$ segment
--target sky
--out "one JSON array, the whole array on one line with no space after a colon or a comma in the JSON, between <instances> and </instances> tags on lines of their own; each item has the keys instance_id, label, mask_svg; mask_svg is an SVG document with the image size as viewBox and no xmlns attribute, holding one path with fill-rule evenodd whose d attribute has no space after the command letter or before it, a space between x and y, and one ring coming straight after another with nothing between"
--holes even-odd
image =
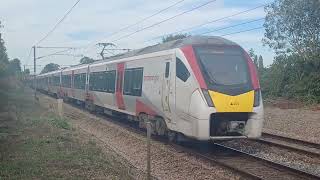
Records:
<instances>
[{"instance_id":1,"label":"sky","mask_svg":"<svg viewBox=\"0 0 320 180\"><path fill-rule=\"evenodd\" d=\"M23 68L23 64L33 72L33 52L30 51L33 45L42 46L51 46L78 47L62 53L67 55L51 56L43 58L37 60L37 72L40 72L44 65L51 63L57 63L63 67L71 65L77 64L82 56L88 56L97 59L101 58L98 54L102 48L95 45L99 42L104 42L113 43L119 48L127 48L134 49L146 47L160 42L163 35L181 31L193 35L198 35L206 32L213 31L204 35L222 36L237 43L247 50L253 48L258 55L262 55L265 65L271 65L275 54L272 49L263 45L261 41L264 35L264 28L236 34L231 34L233 33L263 26L265 14L263 6L252 11L218 21L214 20L272 2L271 0L252 0L248 1L226 0L217 0L193 11L184 14L147 29L142 29L194 8L211 0L130 0L81 0L73 10L61 24L43 41L39 44L37 44L54 26L73 5L77 0L30 0L26 1L16 0L0 0L0 19L1 23L4 27L0 29L10 58L19 58ZM157 15L122 31L118 31L141 20L179 1L181 2ZM36 49L36 57L44 56L64 49ZM218 29L254 20L253 22L221 30ZM124 36L140 30L141 31L127 37ZM213 22L200 27L199 25L209 22ZM115 51L112 53L119 53L122 51Z\"/></svg>"}]
</instances>

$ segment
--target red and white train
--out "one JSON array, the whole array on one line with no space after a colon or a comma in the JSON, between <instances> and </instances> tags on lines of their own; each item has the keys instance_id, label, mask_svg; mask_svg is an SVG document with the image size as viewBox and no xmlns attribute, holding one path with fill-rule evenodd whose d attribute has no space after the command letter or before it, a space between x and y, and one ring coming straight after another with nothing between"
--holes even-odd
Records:
<instances>
[{"instance_id":1,"label":"red and white train","mask_svg":"<svg viewBox=\"0 0 320 180\"><path fill-rule=\"evenodd\" d=\"M238 45L233 42L220 37L206 36L195 36L156 45L133 51L89 64L76 66L44 74L37 76L38 89L62 98L84 104L86 108L92 111L98 110L108 114L125 114L129 119L138 121L142 127L145 121L150 120L154 134L167 135L172 141L178 134L199 140L218 140L238 138L257 138L261 136L263 121L263 107L260 87L255 66L248 54Z\"/></svg>"}]
</instances>

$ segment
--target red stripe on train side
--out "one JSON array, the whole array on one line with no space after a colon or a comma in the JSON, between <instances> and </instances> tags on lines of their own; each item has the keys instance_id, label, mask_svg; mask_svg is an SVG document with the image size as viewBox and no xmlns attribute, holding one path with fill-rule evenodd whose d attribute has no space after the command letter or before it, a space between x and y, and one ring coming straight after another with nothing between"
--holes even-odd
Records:
<instances>
[{"instance_id":1,"label":"red stripe on train side","mask_svg":"<svg viewBox=\"0 0 320 180\"><path fill-rule=\"evenodd\" d=\"M250 74L251 82L252 80L252 86L254 90L256 90L260 88L260 86L257 73L256 67L252 60L246 51L244 51L248 66Z\"/></svg>"},{"instance_id":2,"label":"red stripe on train side","mask_svg":"<svg viewBox=\"0 0 320 180\"><path fill-rule=\"evenodd\" d=\"M136 100L136 113L137 117L140 113L146 113L146 114L154 116L157 115L156 111L155 111L150 107L146 105L146 104L141 101L137 99Z\"/></svg>"},{"instance_id":3,"label":"red stripe on train side","mask_svg":"<svg viewBox=\"0 0 320 180\"><path fill-rule=\"evenodd\" d=\"M202 74L200 68L196 59L196 57L192 46L190 44L189 46L185 46L181 48L181 49L189 63L192 69L193 73L194 73L199 84L202 89L207 89L207 84L206 84Z\"/></svg>"},{"instance_id":4,"label":"red stripe on train side","mask_svg":"<svg viewBox=\"0 0 320 180\"><path fill-rule=\"evenodd\" d=\"M122 92L122 87L123 89L122 85L124 74L124 63L118 63L117 66L117 80L116 93L116 97L117 105L119 109L125 110L125 106L123 97Z\"/></svg>"}]
</instances>

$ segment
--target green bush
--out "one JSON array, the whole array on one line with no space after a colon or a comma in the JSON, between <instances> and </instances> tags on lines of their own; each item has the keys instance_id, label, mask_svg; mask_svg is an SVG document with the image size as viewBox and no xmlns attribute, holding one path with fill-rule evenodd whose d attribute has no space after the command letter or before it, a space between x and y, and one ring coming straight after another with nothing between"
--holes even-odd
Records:
<instances>
[{"instance_id":1,"label":"green bush","mask_svg":"<svg viewBox=\"0 0 320 180\"><path fill-rule=\"evenodd\" d=\"M265 97L283 97L292 99L301 100L305 101L309 103L320 103L320 67L319 58L313 58L305 60L297 55L290 55L288 56L278 56L270 67L265 70L263 74L260 74L260 79L261 83L262 91Z\"/></svg>"}]
</instances>

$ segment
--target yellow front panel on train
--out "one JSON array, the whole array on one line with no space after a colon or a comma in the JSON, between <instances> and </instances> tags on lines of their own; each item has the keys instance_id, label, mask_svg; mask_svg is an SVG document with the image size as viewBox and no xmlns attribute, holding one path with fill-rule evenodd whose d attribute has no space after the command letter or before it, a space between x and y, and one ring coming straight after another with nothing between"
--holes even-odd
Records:
<instances>
[{"instance_id":1,"label":"yellow front panel on train","mask_svg":"<svg viewBox=\"0 0 320 180\"><path fill-rule=\"evenodd\" d=\"M216 109L218 113L219 112L252 112L253 110L254 96L254 92L253 90L246 93L234 96L232 96L216 92L212 91L209 90L209 93Z\"/></svg>"}]
</instances>

